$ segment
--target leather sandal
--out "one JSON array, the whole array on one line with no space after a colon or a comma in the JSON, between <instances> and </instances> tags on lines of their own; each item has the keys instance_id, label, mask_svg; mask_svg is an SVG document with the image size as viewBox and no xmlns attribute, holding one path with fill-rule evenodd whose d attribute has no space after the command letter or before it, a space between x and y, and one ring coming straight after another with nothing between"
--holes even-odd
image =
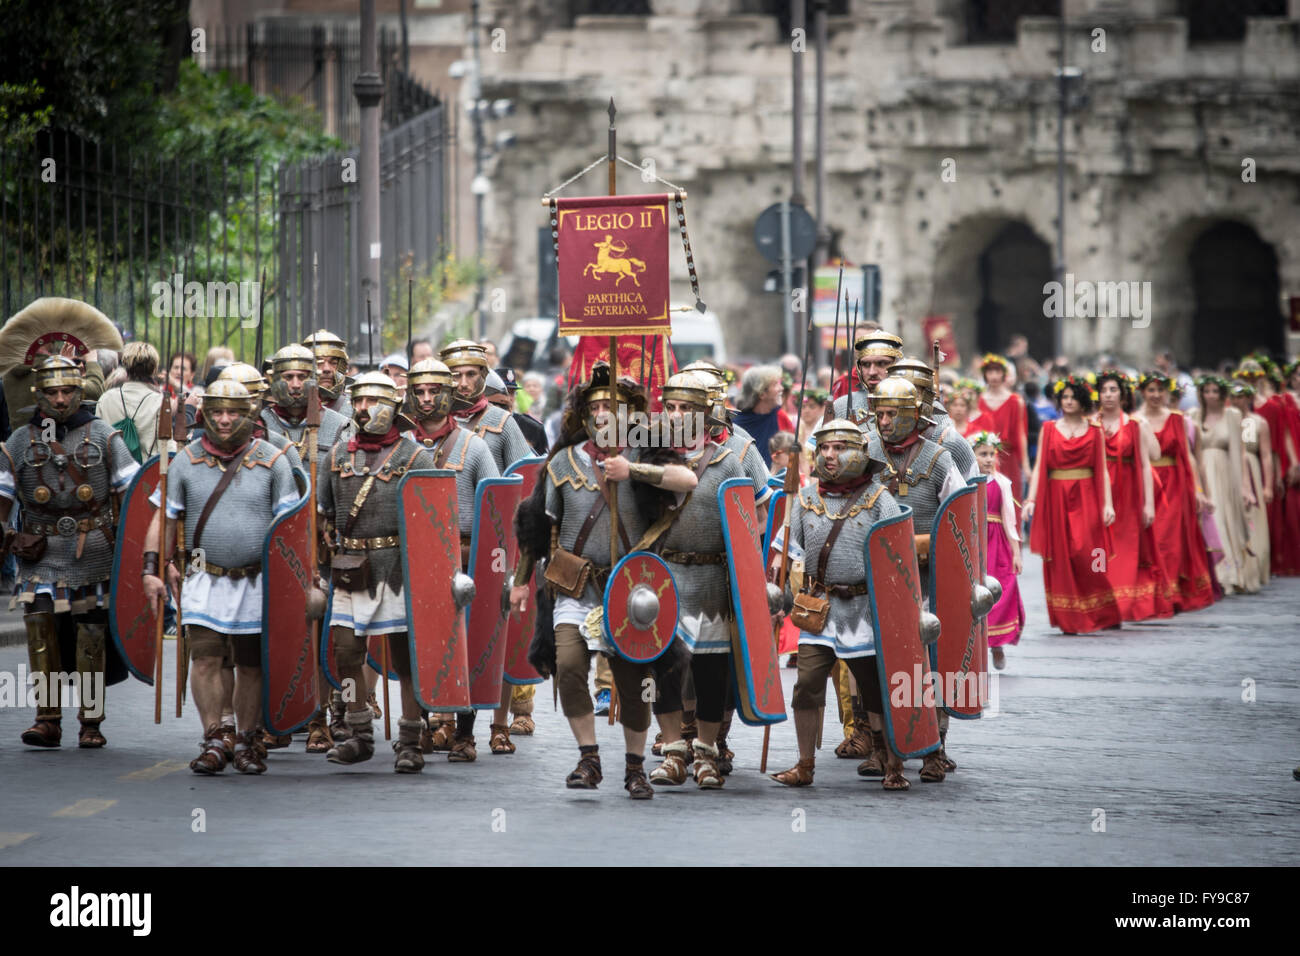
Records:
<instances>
[{"instance_id":1,"label":"leather sandal","mask_svg":"<svg viewBox=\"0 0 1300 956\"><path fill-rule=\"evenodd\" d=\"M493 724L489 726L491 731L490 744L490 749L493 754L512 754L516 752L516 746L510 741L509 728L505 725Z\"/></svg>"},{"instance_id":2,"label":"leather sandal","mask_svg":"<svg viewBox=\"0 0 1300 956\"><path fill-rule=\"evenodd\" d=\"M910 784L903 774L903 761L890 751L886 765L886 770L882 784L883 789L891 791L905 791L910 789Z\"/></svg>"},{"instance_id":3,"label":"leather sandal","mask_svg":"<svg viewBox=\"0 0 1300 956\"><path fill-rule=\"evenodd\" d=\"M323 713L318 712L308 724L308 736L306 747L306 753L326 753L332 748L334 743Z\"/></svg>"},{"instance_id":4,"label":"leather sandal","mask_svg":"<svg viewBox=\"0 0 1300 956\"><path fill-rule=\"evenodd\" d=\"M237 736L237 732L236 728L233 724L221 725L217 733L222 742L227 763L233 761L234 750Z\"/></svg>"},{"instance_id":5,"label":"leather sandal","mask_svg":"<svg viewBox=\"0 0 1300 956\"><path fill-rule=\"evenodd\" d=\"M808 786L813 783L815 758L811 757L804 759L800 759L794 767L788 770L770 775L774 780L787 786L797 787Z\"/></svg>"},{"instance_id":6,"label":"leather sandal","mask_svg":"<svg viewBox=\"0 0 1300 956\"><path fill-rule=\"evenodd\" d=\"M863 758L870 757L873 749L869 733L855 727L853 734L842 741L835 749L835 757L844 759Z\"/></svg>"},{"instance_id":7,"label":"leather sandal","mask_svg":"<svg viewBox=\"0 0 1300 956\"><path fill-rule=\"evenodd\" d=\"M938 753L941 764L946 773L954 772L957 768L956 762L952 760L946 752L946 731L941 733L940 747Z\"/></svg>"},{"instance_id":8,"label":"leather sandal","mask_svg":"<svg viewBox=\"0 0 1300 956\"><path fill-rule=\"evenodd\" d=\"M88 749L103 748L106 744L106 740L99 728L99 722L81 721L78 742L79 748Z\"/></svg>"},{"instance_id":9,"label":"leather sandal","mask_svg":"<svg viewBox=\"0 0 1300 956\"><path fill-rule=\"evenodd\" d=\"M432 732L430 741L432 752L446 752L452 750L455 740L455 722L443 721L438 724Z\"/></svg>"},{"instance_id":10,"label":"leather sandal","mask_svg":"<svg viewBox=\"0 0 1300 956\"><path fill-rule=\"evenodd\" d=\"M512 734L523 735L532 735L535 731L535 723L531 715L525 714L517 714L514 718L508 731Z\"/></svg>"},{"instance_id":11,"label":"leather sandal","mask_svg":"<svg viewBox=\"0 0 1300 956\"><path fill-rule=\"evenodd\" d=\"M886 773L887 753L883 733L875 731L868 731L868 738L871 748L870 752L866 760L859 764L857 772L859 776L874 778L884 777Z\"/></svg>"},{"instance_id":12,"label":"leather sandal","mask_svg":"<svg viewBox=\"0 0 1300 956\"><path fill-rule=\"evenodd\" d=\"M686 758L688 751L688 744L684 741L676 741L663 746L663 763L652 771L649 777L652 784L659 786L672 786L681 785L687 778Z\"/></svg>"},{"instance_id":13,"label":"leather sandal","mask_svg":"<svg viewBox=\"0 0 1300 956\"><path fill-rule=\"evenodd\" d=\"M371 692L368 697L368 704L372 712L375 720L380 720L383 716L383 712L378 703L375 692Z\"/></svg>"},{"instance_id":14,"label":"leather sandal","mask_svg":"<svg viewBox=\"0 0 1300 956\"><path fill-rule=\"evenodd\" d=\"M717 766L719 773L725 777L732 773L734 765L734 752L729 749L726 744L725 738L720 736L717 741L716 746L718 751Z\"/></svg>"},{"instance_id":15,"label":"leather sandal","mask_svg":"<svg viewBox=\"0 0 1300 956\"><path fill-rule=\"evenodd\" d=\"M663 757L663 749L664 745L662 731L656 734L651 750L653 755L659 757Z\"/></svg>"},{"instance_id":16,"label":"leather sandal","mask_svg":"<svg viewBox=\"0 0 1300 956\"><path fill-rule=\"evenodd\" d=\"M288 747L292 742L292 735L276 735L267 730L263 729L261 732L261 742L263 751L282 749ZM265 757L264 751L262 756Z\"/></svg>"},{"instance_id":17,"label":"leather sandal","mask_svg":"<svg viewBox=\"0 0 1300 956\"><path fill-rule=\"evenodd\" d=\"M598 785L603 779L600 760L598 753L588 753L582 755L574 771L569 774L565 782L568 789L596 789Z\"/></svg>"},{"instance_id":18,"label":"leather sandal","mask_svg":"<svg viewBox=\"0 0 1300 956\"><path fill-rule=\"evenodd\" d=\"M448 762L474 762L477 758L474 736L469 737L459 737L455 738L448 754Z\"/></svg>"},{"instance_id":19,"label":"leather sandal","mask_svg":"<svg viewBox=\"0 0 1300 956\"><path fill-rule=\"evenodd\" d=\"M920 777L923 782L942 782L946 776L940 752L936 750L925 755L920 773Z\"/></svg>"},{"instance_id":20,"label":"leather sandal","mask_svg":"<svg viewBox=\"0 0 1300 956\"><path fill-rule=\"evenodd\" d=\"M31 746L45 748L56 748L61 746L61 720L57 718L38 718L34 725L22 734L21 739L23 743Z\"/></svg>"},{"instance_id":21,"label":"leather sandal","mask_svg":"<svg viewBox=\"0 0 1300 956\"><path fill-rule=\"evenodd\" d=\"M697 785L700 789L720 789L724 783L724 779L717 766L718 750L716 746L707 744L697 738L692 743L695 755L694 778Z\"/></svg>"},{"instance_id":22,"label":"leather sandal","mask_svg":"<svg viewBox=\"0 0 1300 956\"><path fill-rule=\"evenodd\" d=\"M206 775L214 775L223 771L229 761L226 753L224 741L215 725L208 728L204 739L200 743L202 753L190 763L190 769L197 774Z\"/></svg>"},{"instance_id":23,"label":"leather sandal","mask_svg":"<svg viewBox=\"0 0 1300 956\"><path fill-rule=\"evenodd\" d=\"M258 733L258 731L239 734L233 761L235 769L244 774L260 774L265 772L267 768L263 758L254 745L254 740Z\"/></svg>"},{"instance_id":24,"label":"leather sandal","mask_svg":"<svg viewBox=\"0 0 1300 956\"><path fill-rule=\"evenodd\" d=\"M394 770L398 773L420 773L425 763L419 742L422 730L427 732L427 723L422 719L403 720L399 721L399 739L393 743L396 756Z\"/></svg>"},{"instance_id":25,"label":"leather sandal","mask_svg":"<svg viewBox=\"0 0 1300 956\"><path fill-rule=\"evenodd\" d=\"M637 800L653 798L654 794L653 788L648 781L645 773L643 764L639 763L635 764L627 763L625 771L625 788L628 792L631 799Z\"/></svg>"}]
</instances>

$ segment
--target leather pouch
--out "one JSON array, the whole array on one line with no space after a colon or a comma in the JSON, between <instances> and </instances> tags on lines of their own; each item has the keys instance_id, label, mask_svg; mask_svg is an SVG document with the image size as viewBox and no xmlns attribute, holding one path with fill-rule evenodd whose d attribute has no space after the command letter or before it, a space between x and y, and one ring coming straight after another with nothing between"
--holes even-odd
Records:
<instances>
[{"instance_id":1,"label":"leather pouch","mask_svg":"<svg viewBox=\"0 0 1300 956\"><path fill-rule=\"evenodd\" d=\"M330 570L332 584L340 590L351 592L369 589L371 576L368 555L337 554L333 558Z\"/></svg>"},{"instance_id":2,"label":"leather pouch","mask_svg":"<svg viewBox=\"0 0 1300 956\"><path fill-rule=\"evenodd\" d=\"M807 593L799 593L794 596L790 620L802 630L810 634L819 635L824 631L827 623L830 602L828 598L815 596Z\"/></svg>"},{"instance_id":3,"label":"leather pouch","mask_svg":"<svg viewBox=\"0 0 1300 956\"><path fill-rule=\"evenodd\" d=\"M585 590L592 571L591 561L556 546L547 564L544 579L556 592L575 599L581 598Z\"/></svg>"},{"instance_id":4,"label":"leather pouch","mask_svg":"<svg viewBox=\"0 0 1300 956\"><path fill-rule=\"evenodd\" d=\"M16 557L28 563L38 563L46 553L47 539L44 535L24 532L18 532L13 538L11 553Z\"/></svg>"}]
</instances>

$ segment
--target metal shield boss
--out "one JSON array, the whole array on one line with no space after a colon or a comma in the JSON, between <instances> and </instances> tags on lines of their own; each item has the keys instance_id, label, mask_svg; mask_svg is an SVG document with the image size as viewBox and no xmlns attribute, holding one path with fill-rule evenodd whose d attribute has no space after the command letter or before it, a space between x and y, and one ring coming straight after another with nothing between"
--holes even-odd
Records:
<instances>
[{"instance_id":1,"label":"metal shield boss","mask_svg":"<svg viewBox=\"0 0 1300 956\"><path fill-rule=\"evenodd\" d=\"M462 577L456 479L453 471L443 469L408 471L398 482L399 513L398 521L407 622L407 638L414 693L419 705L433 712L468 711L471 707L468 656L464 606L458 597L457 578Z\"/></svg>"},{"instance_id":2,"label":"metal shield boss","mask_svg":"<svg viewBox=\"0 0 1300 956\"><path fill-rule=\"evenodd\" d=\"M732 641L732 654L737 690L737 711L745 723L755 725L776 723L787 719L776 644L768 602L762 545L762 530L757 520L752 483L748 478L737 477L724 481L716 492L726 548L730 592L735 618Z\"/></svg>"},{"instance_id":3,"label":"metal shield boss","mask_svg":"<svg viewBox=\"0 0 1300 956\"><path fill-rule=\"evenodd\" d=\"M522 615L511 615L507 622L506 653L504 671L504 681L513 684L536 684L543 680L528 661L527 654L535 631L537 611L536 586L538 580L536 570L530 584L533 589ZM542 457L527 457L512 463L506 470L506 477L517 475L523 479L519 500L524 502L532 493L546 460Z\"/></svg>"},{"instance_id":4,"label":"metal shield boss","mask_svg":"<svg viewBox=\"0 0 1300 956\"><path fill-rule=\"evenodd\" d=\"M667 565L656 555L642 550L628 554L617 562L606 584L603 602L602 628L605 639L621 657L634 663L651 663L665 653L672 641L677 627L679 606L675 584Z\"/></svg>"},{"instance_id":5,"label":"metal shield boss","mask_svg":"<svg viewBox=\"0 0 1300 956\"><path fill-rule=\"evenodd\" d=\"M978 485L968 484L942 503L931 530L929 571L933 611L942 624L939 639L931 648L931 658L936 675L936 691L940 705L953 717L975 718L980 716L987 688L987 641L980 626L993 604L992 594L983 584Z\"/></svg>"},{"instance_id":6,"label":"metal shield boss","mask_svg":"<svg viewBox=\"0 0 1300 956\"><path fill-rule=\"evenodd\" d=\"M313 656L312 625L308 615L308 603L313 584L310 571L311 563L310 509L315 506L313 495L305 492L293 507L274 521L265 536L262 553L262 695L264 722L267 729L276 735L289 734L308 723L318 706L317 669Z\"/></svg>"},{"instance_id":7,"label":"metal shield boss","mask_svg":"<svg viewBox=\"0 0 1300 956\"><path fill-rule=\"evenodd\" d=\"M892 751L904 759L922 755L938 748L940 742L934 690L928 685L929 658L921 637L927 615L922 611L922 592L913 536L912 509L903 505L900 515L878 521L869 532L864 551L879 677L884 708L885 737Z\"/></svg>"},{"instance_id":8,"label":"metal shield boss","mask_svg":"<svg viewBox=\"0 0 1300 956\"><path fill-rule=\"evenodd\" d=\"M475 587L475 594L468 608L467 629L469 672L471 704L476 708L496 708L500 702L507 646L507 614L503 606L503 594L516 563L517 545L512 526L523 483L521 475L480 479L475 491L475 509L468 568Z\"/></svg>"},{"instance_id":9,"label":"metal shield boss","mask_svg":"<svg viewBox=\"0 0 1300 956\"><path fill-rule=\"evenodd\" d=\"M147 460L136 473L123 496L116 537L109 608L110 632L119 652L132 676L148 684L153 685L155 657L156 607L146 599L142 585L143 556L146 534L156 509L148 500L159 486L159 460L157 456Z\"/></svg>"}]
</instances>

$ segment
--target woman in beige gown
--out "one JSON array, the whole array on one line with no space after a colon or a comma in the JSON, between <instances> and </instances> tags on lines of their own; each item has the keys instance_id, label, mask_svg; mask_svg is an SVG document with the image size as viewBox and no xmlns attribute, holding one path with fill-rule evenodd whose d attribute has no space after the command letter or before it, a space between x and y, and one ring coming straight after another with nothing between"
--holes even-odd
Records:
<instances>
[{"instance_id":1,"label":"woman in beige gown","mask_svg":"<svg viewBox=\"0 0 1300 956\"><path fill-rule=\"evenodd\" d=\"M1222 546L1222 551L1214 555L1216 562L1213 570L1224 592L1257 592L1261 585L1256 567L1246 560L1248 536L1245 521L1245 507L1258 504L1254 494L1243 482L1242 421L1241 412L1227 404L1228 382L1215 376L1204 376L1198 382L1199 408L1192 411L1191 418L1198 430L1196 454L1204 490L1213 505L1212 518Z\"/></svg>"},{"instance_id":2,"label":"woman in beige gown","mask_svg":"<svg viewBox=\"0 0 1300 956\"><path fill-rule=\"evenodd\" d=\"M1243 473L1246 487L1253 493L1255 504L1245 509L1248 543L1247 563L1254 565L1261 585L1268 584L1270 577L1270 544L1267 509L1273 495L1273 456L1271 436L1267 422L1253 410L1254 388L1238 381L1230 387L1232 405L1242 414Z\"/></svg>"}]
</instances>

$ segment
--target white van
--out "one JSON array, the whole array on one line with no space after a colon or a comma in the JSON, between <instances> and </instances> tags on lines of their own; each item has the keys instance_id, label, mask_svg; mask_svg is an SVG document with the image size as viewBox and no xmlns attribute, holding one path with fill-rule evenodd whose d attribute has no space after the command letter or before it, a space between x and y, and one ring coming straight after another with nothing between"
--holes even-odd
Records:
<instances>
[{"instance_id":1,"label":"white van","mask_svg":"<svg viewBox=\"0 0 1300 956\"><path fill-rule=\"evenodd\" d=\"M721 367L727 360L727 353L718 316L710 310L702 314L691 307L688 311L673 311L671 343L679 368L696 360L708 358Z\"/></svg>"}]
</instances>

